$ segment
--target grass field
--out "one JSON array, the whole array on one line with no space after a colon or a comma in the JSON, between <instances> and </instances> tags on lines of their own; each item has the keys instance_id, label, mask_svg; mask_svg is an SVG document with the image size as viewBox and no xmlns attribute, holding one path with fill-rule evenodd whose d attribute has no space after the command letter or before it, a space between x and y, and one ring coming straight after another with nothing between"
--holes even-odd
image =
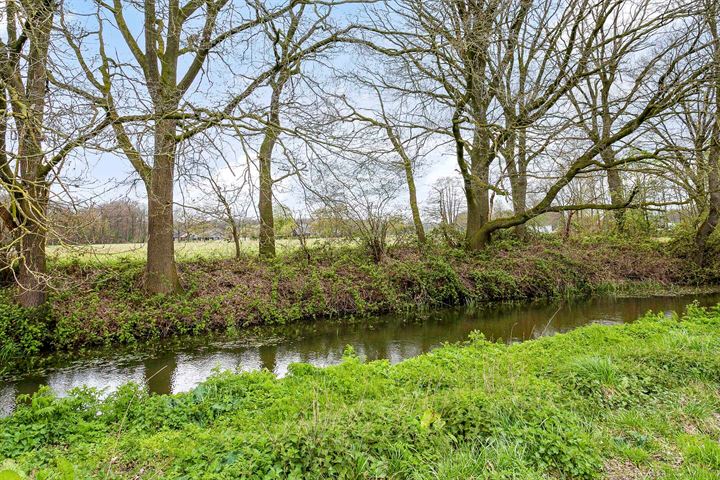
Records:
<instances>
[{"instance_id":1,"label":"grass field","mask_svg":"<svg viewBox=\"0 0 720 480\"><path fill-rule=\"evenodd\" d=\"M125 243L121 244L60 245L48 246L47 251L50 261L61 263L72 261L90 261L109 262L121 260L144 260L147 252L147 245L143 243ZM177 260L186 260L200 257L209 259L230 258L234 256L235 248L233 241L218 240L220 241L201 241L175 242L175 249ZM293 238L275 240L278 255L299 249L301 245L300 240ZM241 242L241 247L244 252L250 255L258 254L258 239L245 238ZM336 245L344 241L339 239L313 238L307 240L308 245L313 247L323 244L332 244Z\"/></svg>"},{"instance_id":2,"label":"grass field","mask_svg":"<svg viewBox=\"0 0 720 480\"><path fill-rule=\"evenodd\" d=\"M57 245L51 245L47 247L48 258L51 264L61 265L72 262L91 263L112 263L118 261L144 261L147 253L147 243L119 243L117 244ZM214 241L176 241L175 246L176 260L181 261L195 259L221 259L232 258L235 253L235 247L233 241L223 240ZM351 240L339 238L308 238L307 243L308 247L351 245L358 245L359 239ZM296 238L281 238L276 240L277 255L281 255L301 249L301 241ZM258 255L258 240L254 238L242 238L241 243L241 250L248 255ZM653 240L659 244L668 243L670 239L666 237L660 237ZM400 238L391 235L388 239L389 244L397 243Z\"/></svg>"}]
</instances>

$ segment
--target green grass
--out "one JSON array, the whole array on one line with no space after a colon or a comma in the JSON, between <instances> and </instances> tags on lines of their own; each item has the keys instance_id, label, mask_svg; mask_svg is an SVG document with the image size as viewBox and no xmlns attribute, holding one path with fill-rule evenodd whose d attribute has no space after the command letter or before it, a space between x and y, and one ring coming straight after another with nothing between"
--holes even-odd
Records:
<instances>
[{"instance_id":1,"label":"green grass","mask_svg":"<svg viewBox=\"0 0 720 480\"><path fill-rule=\"evenodd\" d=\"M70 398L56 399L45 389L9 418L0 421L0 463L5 469L36 478L49 478L368 479L643 479L720 479L720 306L707 310L691 306L682 319L650 315L633 324L613 326L590 325L565 334L508 346L473 337L467 344L446 346L392 367L386 360L363 364L350 351L340 366L321 369L304 364L293 365L287 378L277 379L268 372L237 374L220 372L191 392L170 396L148 396L139 386L128 384L102 402L93 390L78 390Z\"/></svg>"},{"instance_id":2,"label":"green grass","mask_svg":"<svg viewBox=\"0 0 720 480\"><path fill-rule=\"evenodd\" d=\"M47 247L48 260L55 265L62 265L75 262L109 264L120 261L144 261L147 253L147 245L143 243L124 243L120 244L57 245L52 245ZM223 259L232 258L235 254L235 244L231 241L219 240L221 241L199 241L175 242L176 260L181 261L186 261L198 259ZM276 239L276 248L279 255L283 255L301 249L300 240L294 238ZM339 245L348 243L344 240L340 239L311 238L306 241L309 248L315 248L322 245ZM243 238L241 242L241 249L244 254L255 256L258 252L258 239Z\"/></svg>"}]
</instances>

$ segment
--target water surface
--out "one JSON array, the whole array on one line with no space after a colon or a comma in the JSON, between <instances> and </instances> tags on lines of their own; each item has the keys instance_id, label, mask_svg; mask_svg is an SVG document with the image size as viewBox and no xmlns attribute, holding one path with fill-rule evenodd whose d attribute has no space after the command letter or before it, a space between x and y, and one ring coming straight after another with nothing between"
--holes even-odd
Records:
<instances>
[{"instance_id":1,"label":"water surface","mask_svg":"<svg viewBox=\"0 0 720 480\"><path fill-rule=\"evenodd\" d=\"M466 340L471 331L481 331L489 340L515 342L566 331L590 323L615 324L630 322L649 311L670 313L682 311L687 304L697 300L702 306L720 303L720 293L712 294L631 298L596 298L584 301L559 304L506 305L478 308L465 307L437 310L411 316L391 315L356 322L338 321L319 321L280 328L256 329L232 340L216 337L184 339L136 351L125 349L96 352L93 356L58 360L41 374L29 374L12 381L0 383L0 415L12 412L17 395L35 392L42 385L48 385L61 396L71 389L82 385L110 391L129 381L145 384L153 393L175 393L189 390L209 376L215 368L243 371L265 368L280 376L286 375L290 363L306 362L320 367L340 363L346 345L351 345L359 356L365 360L388 359L393 363L424 353L444 343Z\"/></svg>"}]
</instances>

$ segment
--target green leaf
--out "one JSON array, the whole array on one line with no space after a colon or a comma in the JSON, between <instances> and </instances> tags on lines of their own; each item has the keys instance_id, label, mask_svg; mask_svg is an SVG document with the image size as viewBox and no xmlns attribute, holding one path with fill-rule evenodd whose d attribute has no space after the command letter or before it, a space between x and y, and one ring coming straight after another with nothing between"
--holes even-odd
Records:
<instances>
[{"instance_id":1,"label":"green leaf","mask_svg":"<svg viewBox=\"0 0 720 480\"><path fill-rule=\"evenodd\" d=\"M22 477L17 473L11 470L0 470L0 480L22 480Z\"/></svg>"}]
</instances>

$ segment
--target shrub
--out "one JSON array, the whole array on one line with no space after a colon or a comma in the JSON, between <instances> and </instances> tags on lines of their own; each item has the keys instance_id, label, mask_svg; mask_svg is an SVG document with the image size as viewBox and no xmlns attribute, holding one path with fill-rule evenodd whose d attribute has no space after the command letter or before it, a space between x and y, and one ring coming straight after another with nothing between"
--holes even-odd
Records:
<instances>
[{"instance_id":1,"label":"shrub","mask_svg":"<svg viewBox=\"0 0 720 480\"><path fill-rule=\"evenodd\" d=\"M16 363L32 363L33 359L46 348L53 329L52 320L49 308L26 309L18 306L10 301L0 302L0 376L4 373L4 369L9 368Z\"/></svg>"}]
</instances>

